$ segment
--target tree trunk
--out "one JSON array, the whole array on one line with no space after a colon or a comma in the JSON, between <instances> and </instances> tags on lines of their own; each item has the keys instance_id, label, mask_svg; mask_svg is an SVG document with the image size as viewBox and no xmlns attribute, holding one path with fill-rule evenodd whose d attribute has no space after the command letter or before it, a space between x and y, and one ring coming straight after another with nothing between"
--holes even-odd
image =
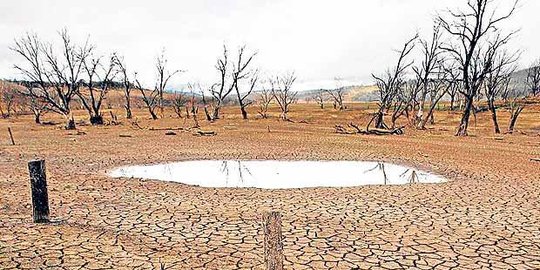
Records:
<instances>
[{"instance_id":1,"label":"tree trunk","mask_svg":"<svg viewBox=\"0 0 540 270\"><path fill-rule=\"evenodd\" d=\"M489 99L488 101L488 105L491 112L492 119L494 127L494 131L496 134L500 134L501 133L497 119L496 109L493 100Z\"/></svg>"},{"instance_id":2,"label":"tree trunk","mask_svg":"<svg viewBox=\"0 0 540 270\"><path fill-rule=\"evenodd\" d=\"M76 125L74 119L70 119L67 121L66 128L65 126L66 130L74 130L76 129Z\"/></svg>"},{"instance_id":3,"label":"tree trunk","mask_svg":"<svg viewBox=\"0 0 540 270\"><path fill-rule=\"evenodd\" d=\"M287 112L283 111L282 111L281 115L281 119L284 120L288 120Z\"/></svg>"},{"instance_id":4,"label":"tree trunk","mask_svg":"<svg viewBox=\"0 0 540 270\"><path fill-rule=\"evenodd\" d=\"M467 131L469 123L469 120L473 104L473 98L467 97L466 97L465 106L460 123L456 136L468 136L468 131Z\"/></svg>"},{"instance_id":5,"label":"tree trunk","mask_svg":"<svg viewBox=\"0 0 540 270\"><path fill-rule=\"evenodd\" d=\"M380 110L375 116L375 128L382 129L386 129L387 127L385 123L384 122L384 115L383 111Z\"/></svg>"},{"instance_id":6,"label":"tree trunk","mask_svg":"<svg viewBox=\"0 0 540 270\"><path fill-rule=\"evenodd\" d=\"M519 106L516 110L513 111L511 117L508 129L508 133L512 134L514 131L515 125L519 116L523 110L524 108L523 106Z\"/></svg>"},{"instance_id":7,"label":"tree trunk","mask_svg":"<svg viewBox=\"0 0 540 270\"><path fill-rule=\"evenodd\" d=\"M125 107L126 111L126 118L128 119L132 119L132 113L131 109L130 104L131 103L127 102Z\"/></svg>"},{"instance_id":8,"label":"tree trunk","mask_svg":"<svg viewBox=\"0 0 540 270\"><path fill-rule=\"evenodd\" d=\"M218 103L214 109L213 116L212 118L215 119L220 119L219 115L220 113L220 106Z\"/></svg>"},{"instance_id":9,"label":"tree trunk","mask_svg":"<svg viewBox=\"0 0 540 270\"><path fill-rule=\"evenodd\" d=\"M245 108L246 107L241 106L240 108L242 116L243 119L246 120L248 119L248 114Z\"/></svg>"},{"instance_id":10,"label":"tree trunk","mask_svg":"<svg viewBox=\"0 0 540 270\"><path fill-rule=\"evenodd\" d=\"M153 120L157 120L158 118L156 114L153 109L152 110L149 106L149 111Z\"/></svg>"},{"instance_id":11,"label":"tree trunk","mask_svg":"<svg viewBox=\"0 0 540 270\"><path fill-rule=\"evenodd\" d=\"M41 122L40 118L41 114L39 113L34 113L34 119L36 124L41 124Z\"/></svg>"},{"instance_id":12,"label":"tree trunk","mask_svg":"<svg viewBox=\"0 0 540 270\"><path fill-rule=\"evenodd\" d=\"M205 114L207 121L211 122L212 120L212 118L209 112L207 106L206 108L206 104L204 108Z\"/></svg>"},{"instance_id":13,"label":"tree trunk","mask_svg":"<svg viewBox=\"0 0 540 270\"><path fill-rule=\"evenodd\" d=\"M102 125L104 124L103 117L102 115L94 115L96 116L91 116L90 119L90 123L93 125Z\"/></svg>"},{"instance_id":14,"label":"tree trunk","mask_svg":"<svg viewBox=\"0 0 540 270\"><path fill-rule=\"evenodd\" d=\"M450 104L450 111L454 111L454 105L455 99L454 95L451 95Z\"/></svg>"},{"instance_id":15,"label":"tree trunk","mask_svg":"<svg viewBox=\"0 0 540 270\"><path fill-rule=\"evenodd\" d=\"M68 130L75 130L76 128L75 119L74 121L73 115L70 114L72 113L68 113L63 116L66 118L66 122L65 129Z\"/></svg>"},{"instance_id":16,"label":"tree trunk","mask_svg":"<svg viewBox=\"0 0 540 270\"><path fill-rule=\"evenodd\" d=\"M418 123L418 128L421 129L425 129L425 127L429 119L431 125L435 124L434 123L434 116L433 118L435 108L442 97L441 95L434 103L432 103L429 109L427 116L423 119L422 118L419 124Z\"/></svg>"}]
</instances>

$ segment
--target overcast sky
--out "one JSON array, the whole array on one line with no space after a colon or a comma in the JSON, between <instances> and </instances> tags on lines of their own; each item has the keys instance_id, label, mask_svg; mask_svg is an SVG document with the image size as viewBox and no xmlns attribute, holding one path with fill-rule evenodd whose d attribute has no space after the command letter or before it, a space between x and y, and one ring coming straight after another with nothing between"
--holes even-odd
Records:
<instances>
[{"instance_id":1,"label":"overcast sky","mask_svg":"<svg viewBox=\"0 0 540 270\"><path fill-rule=\"evenodd\" d=\"M58 41L57 31L66 27L76 41L83 42L88 35L103 55L115 51L125 56L129 68L137 71L146 84L151 85L154 76L153 61L164 47L171 68L188 70L172 82L177 86L189 82L212 83L218 79L214 65L224 43L233 49L242 44L247 44L248 48L258 52L256 65L268 72L295 71L299 78L298 88L307 89L335 86L334 77L344 78L344 84L371 84L370 74L383 72L386 67L392 64L396 56L392 50L399 48L406 39L413 36L416 31L425 36L429 34L434 16L446 7L452 7L466 0L376 0L372 1L346 0L207 0L177 1L101 0L85 1L63 0L1 0L0 8L0 77L13 78L19 76L13 68L13 63L21 63L21 59L9 49L14 39L28 32L35 32L44 39ZM519 11L508 25L509 29L522 29L514 42L514 47L523 50L522 64L528 64L532 58L540 57L540 0L522 0ZM511 0L500 0L502 4Z\"/></svg>"}]
</instances>

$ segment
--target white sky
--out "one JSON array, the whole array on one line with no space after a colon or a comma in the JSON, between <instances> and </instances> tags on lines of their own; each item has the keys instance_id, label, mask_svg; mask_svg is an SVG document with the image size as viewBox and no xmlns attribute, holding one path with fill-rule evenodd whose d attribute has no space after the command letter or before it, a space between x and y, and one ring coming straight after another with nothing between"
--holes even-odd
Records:
<instances>
[{"instance_id":1,"label":"white sky","mask_svg":"<svg viewBox=\"0 0 540 270\"><path fill-rule=\"evenodd\" d=\"M18 76L12 65L23 61L8 48L13 44L13 39L22 35L27 31L36 33L45 39L58 41L57 31L67 26L75 41L83 42L89 34L92 41L104 55L114 51L125 56L129 68L138 71L142 80L148 85L153 85L155 57L165 48L171 68L188 70L171 83L178 85L190 82L212 83L217 81L218 75L213 67L224 43L232 50L244 42L251 49L258 51L256 65L269 72L295 71L299 78L298 90L335 86L334 77L344 78L343 84L372 84L370 73L379 73L394 62L395 54L392 50L399 48L406 39L413 36L416 31L425 36L429 35L435 13L447 7L452 7L466 0L275 0L186 0L182 1L100 0L87 1L61 0L1 0L0 8L0 77L13 78ZM540 57L539 45L540 41L540 0L522 0L519 11L509 24L510 29L522 28L514 42L515 48L523 49L522 62L527 65L534 58ZM503 4L511 0L499 0Z\"/></svg>"}]
</instances>

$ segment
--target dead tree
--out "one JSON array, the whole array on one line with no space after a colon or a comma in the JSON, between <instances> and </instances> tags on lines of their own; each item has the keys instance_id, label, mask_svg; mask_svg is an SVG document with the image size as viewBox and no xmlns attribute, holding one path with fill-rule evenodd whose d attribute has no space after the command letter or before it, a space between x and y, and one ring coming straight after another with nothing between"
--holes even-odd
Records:
<instances>
[{"instance_id":1,"label":"dead tree","mask_svg":"<svg viewBox=\"0 0 540 270\"><path fill-rule=\"evenodd\" d=\"M495 68L487 64L491 61L484 61L485 58L495 53L493 51L498 49L509 41L515 32L507 34L502 34L500 28L500 24L505 21L513 15L516 9L519 0L515 0L511 9L502 14L497 11L498 6L495 0L468 0L466 11L458 10L449 11L447 17L439 16L438 20L445 31L449 36L450 42L441 46L442 49L450 54L461 70L461 79L464 89L460 91L465 99L465 105L456 136L468 136L468 131L469 120L473 107L474 100L477 96L485 78Z\"/></svg>"},{"instance_id":2,"label":"dead tree","mask_svg":"<svg viewBox=\"0 0 540 270\"><path fill-rule=\"evenodd\" d=\"M511 87L508 95L510 98L508 104L509 109L511 114L509 123L507 133L511 134L515 131L515 126L520 115L524 111L525 107L524 101L527 95L527 91L523 90L519 90L519 89L515 87Z\"/></svg>"},{"instance_id":3,"label":"dead tree","mask_svg":"<svg viewBox=\"0 0 540 270\"><path fill-rule=\"evenodd\" d=\"M288 121L288 113L290 109L290 105L297 101L296 97L298 93L291 90L292 86L297 78L294 72L292 72L285 75L280 76L276 76L276 79L270 80L271 86L271 90L274 97L281 110L280 119Z\"/></svg>"},{"instance_id":4,"label":"dead tree","mask_svg":"<svg viewBox=\"0 0 540 270\"><path fill-rule=\"evenodd\" d=\"M459 90L461 87L461 82L457 80L454 80L453 84L452 82L452 87L448 89L448 93L447 93L450 99L450 106L449 110L453 112L456 108L455 102L458 101L459 97Z\"/></svg>"},{"instance_id":5,"label":"dead tree","mask_svg":"<svg viewBox=\"0 0 540 270\"><path fill-rule=\"evenodd\" d=\"M136 72L134 76L135 80L135 87L140 91L144 103L153 120L157 120L158 118L157 114L156 113L156 109L159 103L159 92L156 87L154 90L148 90L143 87L137 78L137 74Z\"/></svg>"},{"instance_id":6,"label":"dead tree","mask_svg":"<svg viewBox=\"0 0 540 270\"><path fill-rule=\"evenodd\" d=\"M185 100L185 96L183 93L175 92L172 96L172 101L171 99L172 106L174 111L178 117L179 118L183 118L182 115L182 111L183 109L186 105L187 101Z\"/></svg>"},{"instance_id":7,"label":"dead tree","mask_svg":"<svg viewBox=\"0 0 540 270\"><path fill-rule=\"evenodd\" d=\"M165 56L164 49L161 54L157 57L155 66L157 73L158 78L154 90L157 94L158 99L157 100L157 105L159 108L161 117L164 117L164 93L166 89L168 83L171 78L182 71L180 70L169 71L167 68L167 60Z\"/></svg>"},{"instance_id":8,"label":"dead tree","mask_svg":"<svg viewBox=\"0 0 540 270\"><path fill-rule=\"evenodd\" d=\"M420 84L422 83L418 80L412 80L400 84L396 95L393 107L393 111L391 119L391 125L392 129L396 128L396 123L399 118L404 115L409 119L409 122L411 122L410 115L414 108L417 103L416 98L421 87Z\"/></svg>"},{"instance_id":9,"label":"dead tree","mask_svg":"<svg viewBox=\"0 0 540 270\"><path fill-rule=\"evenodd\" d=\"M258 114L264 119L268 118L268 112L269 106L273 100L274 98L271 87L269 88L263 85L262 89L259 94L258 103L259 107Z\"/></svg>"},{"instance_id":10,"label":"dead tree","mask_svg":"<svg viewBox=\"0 0 540 270\"><path fill-rule=\"evenodd\" d=\"M93 58L88 57L84 64L84 69L86 72L88 82L85 83L85 89L79 88L76 93L84 107L87 111L90 117L90 123L94 125L100 125L104 124L101 108L104 100L112 85L117 73L114 58L114 54L108 63L104 64L101 57Z\"/></svg>"},{"instance_id":11,"label":"dead tree","mask_svg":"<svg viewBox=\"0 0 540 270\"><path fill-rule=\"evenodd\" d=\"M191 83L189 84L188 85L188 89L189 87L191 93L199 92L201 96L201 100L203 104L203 107L207 121L211 122L213 119L209 111L210 104L208 102L206 98L205 89L198 83ZM217 87L214 85L210 87L210 93L214 87ZM194 94L193 97L194 99Z\"/></svg>"},{"instance_id":12,"label":"dead tree","mask_svg":"<svg viewBox=\"0 0 540 270\"><path fill-rule=\"evenodd\" d=\"M125 101L124 107L126 111L126 117L127 119L131 119L133 115L132 116L131 103L131 92L133 88L133 85L129 78L127 69L123 57L119 57L116 53L114 56L114 60L116 67L117 65L118 70L121 75L121 80L123 88L123 92Z\"/></svg>"},{"instance_id":13,"label":"dead tree","mask_svg":"<svg viewBox=\"0 0 540 270\"><path fill-rule=\"evenodd\" d=\"M325 90L324 90L320 89L322 90L317 91L314 96L314 99L318 105L319 105L320 109L324 109L324 103L326 100Z\"/></svg>"},{"instance_id":14,"label":"dead tree","mask_svg":"<svg viewBox=\"0 0 540 270\"><path fill-rule=\"evenodd\" d=\"M192 118L194 122L194 128L199 128L200 126L198 120L198 106L196 97L192 87L190 90L191 95L188 105L189 103L189 111L187 119L188 117L189 119L189 113L191 113Z\"/></svg>"},{"instance_id":15,"label":"dead tree","mask_svg":"<svg viewBox=\"0 0 540 270\"><path fill-rule=\"evenodd\" d=\"M222 58L218 58L215 68L217 69L220 75L220 81L211 93L215 100L215 104L213 113L212 118L215 120L220 118L220 111L225 101L234 88L235 84L231 82L231 77L230 79L229 72L230 66L228 58L229 57L228 52L226 45L223 45L223 53Z\"/></svg>"},{"instance_id":16,"label":"dead tree","mask_svg":"<svg viewBox=\"0 0 540 270\"><path fill-rule=\"evenodd\" d=\"M14 108L18 98L18 94L17 90L12 87L8 86L6 82L0 82L2 85L0 88L0 117L5 118L9 118L12 114L14 110Z\"/></svg>"},{"instance_id":17,"label":"dead tree","mask_svg":"<svg viewBox=\"0 0 540 270\"><path fill-rule=\"evenodd\" d=\"M494 128L494 132L497 134L501 133L498 122L495 102L497 98L499 98L503 92L507 92L506 91L510 85L511 77L515 70L515 68L512 64L517 60L517 58L504 52L497 56L492 60L497 62L494 65L496 68L486 75L486 78L483 87L485 96L486 96L488 107L491 113Z\"/></svg>"},{"instance_id":18,"label":"dead tree","mask_svg":"<svg viewBox=\"0 0 540 270\"><path fill-rule=\"evenodd\" d=\"M377 112L373 116L366 126L366 130L369 130L370 125L374 122L375 128L382 129L388 128L384 121L384 115L386 110L390 109L396 96L403 85L404 81L403 77L406 71L414 62L406 62L406 58L410 54L414 47L414 44L417 38L417 35L406 42L403 47L399 52L399 57L396 66L392 69L387 70L384 76L371 75L375 79L378 90L379 99Z\"/></svg>"},{"instance_id":19,"label":"dead tree","mask_svg":"<svg viewBox=\"0 0 540 270\"><path fill-rule=\"evenodd\" d=\"M430 98L430 104L427 115L419 119L420 121L417 126L418 129L425 129L425 126L429 123L434 124L434 112L440 100L453 88L456 81L454 76L452 72L454 71L452 67L448 68L443 67L441 62L435 67L437 68L433 72L436 76L429 81L427 86L429 90Z\"/></svg>"},{"instance_id":20,"label":"dead tree","mask_svg":"<svg viewBox=\"0 0 540 270\"><path fill-rule=\"evenodd\" d=\"M536 95L540 94L540 59L537 60L533 62L533 63L527 71L527 77L526 81L527 85L531 92L532 96L536 96Z\"/></svg>"},{"instance_id":21,"label":"dead tree","mask_svg":"<svg viewBox=\"0 0 540 270\"><path fill-rule=\"evenodd\" d=\"M249 106L253 103L253 99L248 99L251 95L257 86L258 84L259 76L257 71L251 74L248 84L248 91L242 94L239 91L237 86L235 87L237 91L237 95L241 111L242 117L244 120L248 119L248 115L246 109Z\"/></svg>"},{"instance_id":22,"label":"dead tree","mask_svg":"<svg viewBox=\"0 0 540 270\"><path fill-rule=\"evenodd\" d=\"M41 124L41 116L48 112L49 110L48 103L45 102L40 99L39 99L34 96L23 96L23 103L29 111L31 111L34 116L34 122L37 124ZM23 86L28 87L32 87L32 83L23 83Z\"/></svg>"},{"instance_id":23,"label":"dead tree","mask_svg":"<svg viewBox=\"0 0 540 270\"><path fill-rule=\"evenodd\" d=\"M81 46L74 45L67 31L62 29L60 36L62 41L61 52L57 53L53 48L52 44L48 43L44 43L35 35L28 34L19 39L15 40L15 44L11 49L24 58L28 67L17 65L14 67L22 73L26 80L33 83L33 87L27 87L23 94L29 96L36 98L49 104L49 109L52 111L62 115L66 120L66 129L75 129L75 122L72 115L70 106L72 101L79 89L80 85L80 77L87 57L94 48L89 45L88 41Z\"/></svg>"},{"instance_id":24,"label":"dead tree","mask_svg":"<svg viewBox=\"0 0 540 270\"><path fill-rule=\"evenodd\" d=\"M336 77L334 80L336 81L336 89L330 90L325 90L326 92L333 101L334 105L334 108L339 110L342 111L345 109L344 102L345 87L343 86L341 82L341 78Z\"/></svg>"},{"instance_id":25,"label":"dead tree","mask_svg":"<svg viewBox=\"0 0 540 270\"><path fill-rule=\"evenodd\" d=\"M239 105L241 112L242 117L245 121L248 117L248 114L246 110L247 107L252 104L252 100L247 99L251 94L256 86L258 82L258 70L249 71L248 68L253 59L257 55L255 53L245 56L246 46L241 46L238 52L238 58L233 70L232 77L232 83L236 92ZM241 81L249 78L248 90L243 93L240 92L240 87Z\"/></svg>"},{"instance_id":26,"label":"dead tree","mask_svg":"<svg viewBox=\"0 0 540 270\"><path fill-rule=\"evenodd\" d=\"M422 61L419 67L412 67L416 75L416 79L419 81L421 88L418 104L418 109L414 123L415 122L417 124L417 128L423 129L427 118L424 113L427 94L433 91L429 89L430 83L435 75L437 69L441 64L441 55L443 51L440 49L441 39L440 24L436 24L433 30L431 40L420 39L419 43L421 44Z\"/></svg>"}]
</instances>

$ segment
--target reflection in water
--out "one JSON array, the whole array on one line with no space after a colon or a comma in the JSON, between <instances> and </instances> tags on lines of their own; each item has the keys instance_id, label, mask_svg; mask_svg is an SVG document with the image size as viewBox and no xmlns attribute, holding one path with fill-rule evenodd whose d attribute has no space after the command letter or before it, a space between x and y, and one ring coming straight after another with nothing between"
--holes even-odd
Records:
<instances>
[{"instance_id":1,"label":"reflection in water","mask_svg":"<svg viewBox=\"0 0 540 270\"><path fill-rule=\"evenodd\" d=\"M145 166L132 166L115 169L109 174L113 177L131 177L178 182L206 187L253 187L271 189L315 187L345 187L367 185L396 185L422 183L438 183L446 181L442 177L422 171L411 168L388 163L376 162L348 161L274 161L206 160L199 161L188 161L165 164Z\"/></svg>"}]
</instances>

